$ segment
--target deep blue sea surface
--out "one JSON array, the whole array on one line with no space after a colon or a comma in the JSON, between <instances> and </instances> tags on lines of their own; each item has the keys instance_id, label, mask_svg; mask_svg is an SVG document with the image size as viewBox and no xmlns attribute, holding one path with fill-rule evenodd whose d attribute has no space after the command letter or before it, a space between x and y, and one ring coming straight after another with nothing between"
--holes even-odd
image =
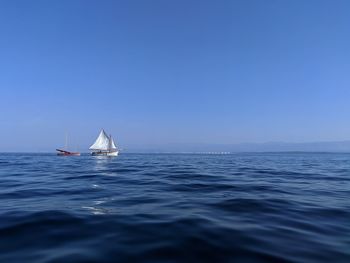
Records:
<instances>
[{"instance_id":1,"label":"deep blue sea surface","mask_svg":"<svg viewBox=\"0 0 350 263\"><path fill-rule=\"evenodd\" d=\"M85 156L77 157L60 157L53 154L0 154L0 262L245 262L350 262L350 154L300 153L256 153L221 155L189 154L122 154L116 158Z\"/></svg>"}]
</instances>

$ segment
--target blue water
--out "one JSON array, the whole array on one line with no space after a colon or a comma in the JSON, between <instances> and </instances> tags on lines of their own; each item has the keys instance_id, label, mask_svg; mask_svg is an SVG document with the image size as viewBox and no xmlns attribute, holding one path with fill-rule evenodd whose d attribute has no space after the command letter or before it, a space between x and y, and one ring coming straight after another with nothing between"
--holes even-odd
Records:
<instances>
[{"instance_id":1,"label":"blue water","mask_svg":"<svg viewBox=\"0 0 350 263\"><path fill-rule=\"evenodd\" d=\"M256 154L208 155L174 154L123 154L116 158L84 156L78 157L59 157L52 154L0 154L0 262L248 262L350 262L350 154L260 153Z\"/></svg>"}]
</instances>

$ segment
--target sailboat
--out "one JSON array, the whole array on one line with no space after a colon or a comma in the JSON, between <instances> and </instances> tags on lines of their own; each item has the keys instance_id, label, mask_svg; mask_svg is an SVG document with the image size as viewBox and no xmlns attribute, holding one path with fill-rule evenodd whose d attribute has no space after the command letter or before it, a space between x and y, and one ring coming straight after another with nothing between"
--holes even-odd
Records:
<instances>
[{"instance_id":1,"label":"sailboat","mask_svg":"<svg viewBox=\"0 0 350 263\"><path fill-rule=\"evenodd\" d=\"M95 144L91 145L89 149L93 151L91 153L92 155L105 156L118 156L119 151L118 150L111 135L109 137L106 132L102 129L98 137L94 143Z\"/></svg>"},{"instance_id":2,"label":"sailboat","mask_svg":"<svg viewBox=\"0 0 350 263\"><path fill-rule=\"evenodd\" d=\"M66 134L65 146L64 150L60 149L56 149L57 153L57 155L62 156L80 156L80 153L78 152L71 152L67 150L68 148L68 135Z\"/></svg>"}]
</instances>

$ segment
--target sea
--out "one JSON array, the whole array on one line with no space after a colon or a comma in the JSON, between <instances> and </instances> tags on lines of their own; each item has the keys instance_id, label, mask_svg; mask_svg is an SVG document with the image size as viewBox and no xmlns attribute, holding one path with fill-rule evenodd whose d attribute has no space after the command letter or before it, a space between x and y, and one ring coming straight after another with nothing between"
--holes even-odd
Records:
<instances>
[{"instance_id":1,"label":"sea","mask_svg":"<svg viewBox=\"0 0 350 263\"><path fill-rule=\"evenodd\" d=\"M321 262L350 262L350 154L342 153L248 153L226 154L141 154L123 153L116 158L91 156L87 154L80 156L58 156L54 154L32 153L1 153L0 161L0 262L240 262L244 263L265 262L298 262L302 263Z\"/></svg>"}]
</instances>

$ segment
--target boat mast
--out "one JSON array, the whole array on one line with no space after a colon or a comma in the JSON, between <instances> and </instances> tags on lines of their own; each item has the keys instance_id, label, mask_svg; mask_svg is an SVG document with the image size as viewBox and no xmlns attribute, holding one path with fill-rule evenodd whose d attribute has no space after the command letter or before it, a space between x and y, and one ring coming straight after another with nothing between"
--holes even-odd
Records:
<instances>
[{"instance_id":1,"label":"boat mast","mask_svg":"<svg viewBox=\"0 0 350 263\"><path fill-rule=\"evenodd\" d=\"M68 135L66 131L65 136L65 150L69 149L68 148Z\"/></svg>"}]
</instances>

